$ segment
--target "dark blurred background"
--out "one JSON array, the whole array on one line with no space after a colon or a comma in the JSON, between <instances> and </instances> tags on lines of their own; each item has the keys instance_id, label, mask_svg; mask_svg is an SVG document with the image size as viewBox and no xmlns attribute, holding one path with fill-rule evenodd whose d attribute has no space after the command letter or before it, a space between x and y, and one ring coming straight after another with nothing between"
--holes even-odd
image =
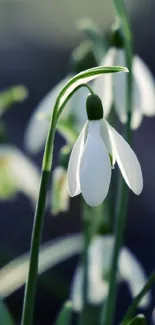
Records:
<instances>
[{"instance_id":1,"label":"dark blurred background","mask_svg":"<svg viewBox=\"0 0 155 325\"><path fill-rule=\"evenodd\" d=\"M8 125L9 135L9 141L25 151L24 144L24 133L31 114L38 103L43 97L67 72L69 53L77 45L82 36L75 26L76 20L82 17L89 16L102 27L103 33L109 27L113 19L112 3L108 0L82 0L78 1L66 0L43 1L39 0L0 0L0 91L14 84L23 84L29 89L29 98L24 102L6 113L4 119ZM125 238L125 243L135 254L145 267L146 273L150 274L155 265L155 255L154 251L155 243L155 176L154 172L155 160L154 140L155 136L155 118L144 118L141 127L134 133L133 146L140 160L144 176L144 190L140 197L130 194L130 203L128 213L128 221ZM33 218L33 208L30 204L28 199L22 195L18 195L17 200L0 204L0 240L1 266L17 256L29 250ZM67 297L69 284L77 261L76 256L68 263L64 263L60 266L40 277L37 295L35 324L51 324L59 307ZM155 0L128 0L127 4L134 34L135 46L136 51L146 62L155 75L155 46L154 37L155 29L154 25L155 7ZM57 217L52 217L50 213L46 213L45 223L43 235L43 242L55 237L80 231L81 226L79 198L72 199L70 213L62 214ZM11 311L18 323L20 319L24 289L22 288L12 295L6 300ZM118 309L118 317L125 310L130 299L126 288L122 286L119 292L120 297L124 297ZM57 294L53 283L57 276L60 282L65 279L65 285L63 289L63 294ZM57 162L57 154L64 141L57 135L54 159L54 166ZM42 153L34 157L30 157L41 167ZM151 309L154 305L153 301Z\"/></svg>"}]
</instances>

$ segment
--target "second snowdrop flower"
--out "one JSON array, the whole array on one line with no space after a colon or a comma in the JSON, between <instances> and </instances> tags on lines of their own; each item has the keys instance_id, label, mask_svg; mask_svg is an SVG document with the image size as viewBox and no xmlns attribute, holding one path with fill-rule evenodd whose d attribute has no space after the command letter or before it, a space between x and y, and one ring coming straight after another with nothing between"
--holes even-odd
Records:
<instances>
[{"instance_id":1,"label":"second snowdrop flower","mask_svg":"<svg viewBox=\"0 0 155 325\"><path fill-rule=\"evenodd\" d=\"M140 125L144 115L150 117L155 116L155 85L154 78L151 72L146 64L138 55L133 55L133 91L132 95L133 99L133 108L131 122L131 129L137 129ZM108 116L112 107L112 103L114 102L114 106L117 114L120 120L123 124L127 123L126 101L127 87L127 74L110 74L108 75L104 75L96 79L93 83L93 88L95 92L99 95L104 105L105 117L109 117ZM121 31L118 27L113 35L112 47L110 47L100 64L105 66L112 65L126 65L126 60L125 53L123 47L123 40L121 35Z\"/></svg>"},{"instance_id":2,"label":"second snowdrop flower","mask_svg":"<svg viewBox=\"0 0 155 325\"><path fill-rule=\"evenodd\" d=\"M141 193L143 186L143 179L140 165L136 156L132 149L119 133L117 133L115 129L111 127L103 117L103 109L101 101L97 95L93 94L88 96L86 105L88 120L85 124L73 148L70 158L68 168L68 187L70 196L75 196L81 193L84 199L88 205L94 207L100 205L107 196L110 184L111 176L111 171L116 161L125 180L130 189L137 195Z\"/></svg>"}]
</instances>

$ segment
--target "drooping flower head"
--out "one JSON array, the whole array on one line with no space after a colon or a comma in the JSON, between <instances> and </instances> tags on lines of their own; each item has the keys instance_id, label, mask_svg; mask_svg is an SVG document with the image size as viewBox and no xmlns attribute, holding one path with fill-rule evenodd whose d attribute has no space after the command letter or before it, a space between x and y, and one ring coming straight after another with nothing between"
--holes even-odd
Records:
<instances>
[{"instance_id":1,"label":"drooping flower head","mask_svg":"<svg viewBox=\"0 0 155 325\"><path fill-rule=\"evenodd\" d=\"M87 204L93 207L100 205L107 196L110 184L111 176L111 170L117 160L118 165L125 181L131 190L138 195L141 193L143 186L143 179L140 165L136 156L132 149L119 133L113 128L110 125L103 117L103 109L101 100L97 95L93 94L88 96L87 101L87 112L88 120L85 124L77 140L74 145L70 158L68 168L68 187L70 196L75 196L81 193Z\"/></svg>"},{"instance_id":2,"label":"drooping flower head","mask_svg":"<svg viewBox=\"0 0 155 325\"><path fill-rule=\"evenodd\" d=\"M101 303L106 300L108 294L109 282L109 278L111 263L112 255L114 244L114 236L112 235L100 236L102 235L96 235L92 240L89 246L88 251L88 302L93 305L97 305ZM141 264L131 252L128 248L124 247L121 250L119 259L118 264L118 274L117 278L119 282L126 282L126 283L133 298L140 292L146 282L146 275L144 270ZM77 266L74 276L71 288L71 298L73 303L73 307L77 312L81 311L83 304L82 289L83 285L84 271L83 267L81 264ZM145 308L149 305L151 300L151 296L150 292L144 296L139 305L140 307Z\"/></svg>"},{"instance_id":3,"label":"drooping flower head","mask_svg":"<svg viewBox=\"0 0 155 325\"><path fill-rule=\"evenodd\" d=\"M35 204L38 196L38 190L40 178L39 175L39 171L37 168L20 150L13 146L2 144L4 145L0 145L0 200L7 200L14 197L18 192L22 192L29 197L31 201Z\"/></svg>"},{"instance_id":4,"label":"drooping flower head","mask_svg":"<svg viewBox=\"0 0 155 325\"><path fill-rule=\"evenodd\" d=\"M133 105L131 123L131 129L137 129L140 125L144 115L150 117L155 115L155 85L154 78L150 70L146 64L138 55L133 55L133 86L132 99ZM120 120L123 124L127 122L126 102L127 90L127 74L115 74L111 75L101 76L101 78L97 79L93 82L93 89L100 97L104 106L105 119L107 118L110 112L113 103L117 114ZM123 42L123 37L121 31L121 29L118 25L112 32L110 39L110 45L109 49L106 54L101 61L99 65L123 65L127 66Z\"/></svg>"}]
</instances>

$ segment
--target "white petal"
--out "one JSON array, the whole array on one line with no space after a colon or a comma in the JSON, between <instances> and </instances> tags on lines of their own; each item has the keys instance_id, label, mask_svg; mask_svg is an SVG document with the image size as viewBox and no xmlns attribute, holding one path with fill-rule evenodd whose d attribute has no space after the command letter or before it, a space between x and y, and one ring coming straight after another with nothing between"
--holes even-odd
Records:
<instances>
[{"instance_id":1,"label":"white petal","mask_svg":"<svg viewBox=\"0 0 155 325\"><path fill-rule=\"evenodd\" d=\"M87 204L93 207L101 204L107 195L109 188L111 177L111 167L109 155L107 150L101 137L100 129L100 125L99 121L90 121L89 126L87 140L83 152L81 159L80 166L80 181L81 191L84 198Z\"/></svg>"},{"instance_id":2,"label":"white petal","mask_svg":"<svg viewBox=\"0 0 155 325\"><path fill-rule=\"evenodd\" d=\"M90 303L94 304L98 304L102 302L107 297L108 291L108 283L106 279L107 274L109 274L109 270L111 263L111 259L113 246L114 242L113 240L113 236L96 236L92 241L89 248L89 291L88 291Z\"/></svg>"},{"instance_id":3,"label":"white petal","mask_svg":"<svg viewBox=\"0 0 155 325\"><path fill-rule=\"evenodd\" d=\"M127 119L126 112L126 89L127 77L123 75L124 76L119 76L113 75L114 89L114 102L115 108L119 118L122 123L126 123ZM125 60L124 50L120 49L119 51L118 48L116 52L114 64L118 64L117 65L126 63Z\"/></svg>"},{"instance_id":4,"label":"white petal","mask_svg":"<svg viewBox=\"0 0 155 325\"><path fill-rule=\"evenodd\" d=\"M117 74L113 75L114 85L114 98L115 108L119 118L122 123L126 123L127 122L127 118L126 109L127 109L126 104L127 82L127 75L125 74ZM131 121L131 127L132 129L136 129L140 126L142 119L141 100L140 95L140 91L139 86L137 82L137 79L133 78L133 111ZM120 65L126 65L125 55L123 50L117 50L117 52L115 58L115 64Z\"/></svg>"},{"instance_id":5,"label":"white petal","mask_svg":"<svg viewBox=\"0 0 155 325\"><path fill-rule=\"evenodd\" d=\"M88 299L89 303L94 305L99 304L107 297L108 291L108 283L104 279L104 275L106 276L109 270L111 264L111 260L112 252L114 241L114 236L96 236L92 241L89 247L88 252ZM76 311L81 311L83 303L82 295L83 279L84 273L81 265L76 268L71 288L71 298L73 302L73 306Z\"/></svg>"},{"instance_id":6,"label":"white petal","mask_svg":"<svg viewBox=\"0 0 155 325\"><path fill-rule=\"evenodd\" d=\"M112 95L113 89L113 74L103 74L102 76L94 80L92 87L94 91L101 99L103 106L104 112L104 116L107 117L111 109L113 98L113 93ZM107 53L103 58L100 64L102 66L110 66L114 65L114 59L116 51L114 48L110 48Z\"/></svg>"},{"instance_id":7,"label":"white petal","mask_svg":"<svg viewBox=\"0 0 155 325\"><path fill-rule=\"evenodd\" d=\"M101 275L101 278L105 276L109 273L111 265L112 254L113 250L114 242L114 236L112 235L107 235L103 236L99 235L93 239L89 248L89 255L90 263L92 270L92 277L96 278L95 274L97 273Z\"/></svg>"},{"instance_id":8,"label":"white petal","mask_svg":"<svg viewBox=\"0 0 155 325\"><path fill-rule=\"evenodd\" d=\"M101 134L103 141L106 147L108 152L111 155L112 159L112 163L114 167L115 161L115 156L113 148L109 134L107 124L106 124L104 119L102 119L101 121L100 119Z\"/></svg>"},{"instance_id":9,"label":"white petal","mask_svg":"<svg viewBox=\"0 0 155 325\"><path fill-rule=\"evenodd\" d=\"M136 56L135 57L133 63L133 68L134 76L137 82L140 93L141 107L142 110L145 116L151 116L155 115L155 83L154 78L151 72L148 67L140 57Z\"/></svg>"},{"instance_id":10,"label":"white petal","mask_svg":"<svg viewBox=\"0 0 155 325\"><path fill-rule=\"evenodd\" d=\"M40 149L41 150L45 142L48 130L49 125L49 121L45 118L41 119L38 118L38 115L42 113L52 116L54 105L57 97L59 93L64 85L70 78L70 76L68 76L65 78L54 87L43 99L39 104L36 109L32 115L28 124L25 136L25 144L28 150L33 153L37 153Z\"/></svg>"},{"instance_id":11,"label":"white petal","mask_svg":"<svg viewBox=\"0 0 155 325\"><path fill-rule=\"evenodd\" d=\"M140 291L141 291L147 280L147 278L143 269L143 268L139 262L135 257L127 248L123 248L120 255L119 262L119 270L122 277L127 283L131 292L134 298ZM151 297L150 293L147 293L141 301L139 305L142 307L146 307L150 304Z\"/></svg>"},{"instance_id":12,"label":"white petal","mask_svg":"<svg viewBox=\"0 0 155 325\"><path fill-rule=\"evenodd\" d=\"M81 253L83 246L83 242L81 234L74 234L76 235L61 237L63 238L58 238L48 242L40 246L39 261L38 270L39 274L41 274L49 269L54 266L77 254ZM27 278L29 266L29 252L12 261L4 267L0 269L0 297L6 297L8 296L23 285L24 285Z\"/></svg>"},{"instance_id":13,"label":"white petal","mask_svg":"<svg viewBox=\"0 0 155 325\"><path fill-rule=\"evenodd\" d=\"M140 194L143 188L143 178L141 168L138 160L137 157L129 145L117 131L113 128L106 122L108 127L109 133L113 147L114 153L118 164L125 181L129 187L136 195Z\"/></svg>"},{"instance_id":14,"label":"white petal","mask_svg":"<svg viewBox=\"0 0 155 325\"><path fill-rule=\"evenodd\" d=\"M75 271L75 274L74 274L71 286L71 300L73 304L73 309L78 312L81 311L83 305L82 296L83 277L83 270L82 266L78 266Z\"/></svg>"},{"instance_id":15,"label":"white petal","mask_svg":"<svg viewBox=\"0 0 155 325\"><path fill-rule=\"evenodd\" d=\"M88 122L86 122L76 142L75 143L71 153L70 160L69 158L68 170L67 175L68 173L68 187L69 193L71 197L78 195L81 191L80 187L79 174L79 170L80 162L84 147L86 131Z\"/></svg>"},{"instance_id":16,"label":"white petal","mask_svg":"<svg viewBox=\"0 0 155 325\"><path fill-rule=\"evenodd\" d=\"M143 117L142 111L141 111L139 106L135 107L136 109L133 111L131 119L131 128L134 130L136 130L140 125L142 121Z\"/></svg>"},{"instance_id":17,"label":"white petal","mask_svg":"<svg viewBox=\"0 0 155 325\"><path fill-rule=\"evenodd\" d=\"M16 180L16 184L17 184L19 190L23 192L31 198L35 204L38 197L38 192L40 181L40 174L38 169L32 161L26 157L23 153L16 149L17 150L13 150L12 155L11 164L11 168L13 175Z\"/></svg>"},{"instance_id":18,"label":"white petal","mask_svg":"<svg viewBox=\"0 0 155 325\"><path fill-rule=\"evenodd\" d=\"M93 305L98 305L106 299L108 292L108 283L103 280L102 277L102 273L94 274L94 272L92 272L92 267L93 265L89 263L88 276L88 296L87 298L89 303ZM83 290L83 283L84 271L82 266L81 265L76 268L71 287L71 298L73 305L74 310L79 312L82 308L83 304L83 296L82 298ZM97 269L97 265L96 265L96 271ZM101 271L101 270L102 269L98 270ZM94 262L95 264L95 259Z\"/></svg>"},{"instance_id":19,"label":"white petal","mask_svg":"<svg viewBox=\"0 0 155 325\"><path fill-rule=\"evenodd\" d=\"M16 190L16 191L20 191L25 193L35 204L38 196L38 191L40 180L40 174L38 169L34 163L18 149L16 147L7 145L1 145L0 148L0 157L3 159L7 159L8 161L8 177L10 177L10 181L11 181L15 184Z\"/></svg>"}]
</instances>

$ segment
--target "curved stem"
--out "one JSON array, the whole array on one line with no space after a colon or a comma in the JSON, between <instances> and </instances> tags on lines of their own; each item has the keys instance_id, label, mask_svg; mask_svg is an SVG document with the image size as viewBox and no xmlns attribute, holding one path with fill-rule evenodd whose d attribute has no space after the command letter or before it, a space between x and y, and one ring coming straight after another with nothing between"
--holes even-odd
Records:
<instances>
[{"instance_id":1,"label":"curved stem","mask_svg":"<svg viewBox=\"0 0 155 325\"><path fill-rule=\"evenodd\" d=\"M52 166L53 153L55 132L58 119L63 109L67 102L73 94L77 89L83 86L87 87L92 94L94 92L88 84L84 84L77 86L72 93L70 93L58 111L59 100L57 100L54 109L53 114L50 125L45 147L42 166L42 171L38 201L36 208L33 227L30 252L30 261L28 277L25 290L22 317L21 325L32 325L34 306L36 288L36 284L38 271L38 266L39 248L41 239L45 208L47 191L48 187L48 182Z\"/></svg>"},{"instance_id":2,"label":"curved stem","mask_svg":"<svg viewBox=\"0 0 155 325\"><path fill-rule=\"evenodd\" d=\"M61 114L64 108L69 100L73 95L76 91L83 87L87 88L89 90L90 94L94 94L94 92L90 85L86 83L84 83L79 85L75 88L73 88L75 89L71 92L63 103L58 111L57 115L58 119Z\"/></svg>"},{"instance_id":3,"label":"curved stem","mask_svg":"<svg viewBox=\"0 0 155 325\"><path fill-rule=\"evenodd\" d=\"M32 323L35 297L37 276L38 272L38 266L39 248L41 239L45 208L47 191L48 187L48 182L52 166L53 153L55 132L58 119L64 107L70 98L77 89L83 86L87 87L92 94L94 92L88 84L83 84L78 86L69 94L61 107L59 108L60 95L59 95L54 108L53 114L50 125L45 147L42 166L42 171L38 201L36 208L33 227L31 242L30 255L30 261L28 277L25 290L22 316L22 320L21 325L31 325Z\"/></svg>"},{"instance_id":4,"label":"curved stem","mask_svg":"<svg viewBox=\"0 0 155 325\"><path fill-rule=\"evenodd\" d=\"M47 191L49 178L52 165L53 149L53 145L57 120L56 113L54 113L51 122L45 148L43 160L42 171L41 177L39 194L38 201L36 208L33 227L30 252L30 261L28 277L25 290L23 308L21 325L31 325L33 320L34 304L35 298L36 286L38 271L38 265L39 249L41 238L44 218L44 214L46 201Z\"/></svg>"}]
</instances>

